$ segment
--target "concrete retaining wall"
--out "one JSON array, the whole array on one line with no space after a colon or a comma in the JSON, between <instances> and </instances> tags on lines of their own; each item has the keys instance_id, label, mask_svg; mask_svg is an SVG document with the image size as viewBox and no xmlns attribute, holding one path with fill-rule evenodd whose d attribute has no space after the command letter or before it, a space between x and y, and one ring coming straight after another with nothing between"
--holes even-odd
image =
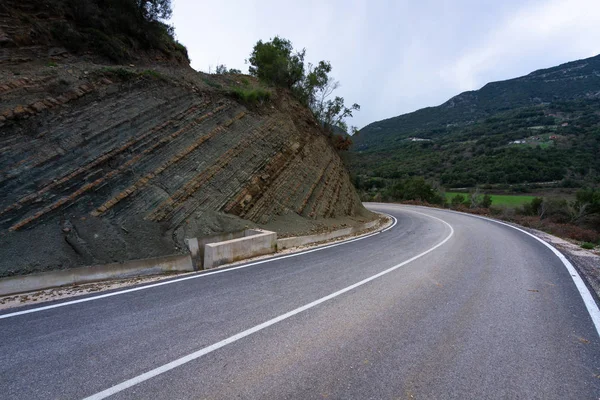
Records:
<instances>
[{"instance_id":1,"label":"concrete retaining wall","mask_svg":"<svg viewBox=\"0 0 600 400\"><path fill-rule=\"evenodd\" d=\"M192 256L192 261L195 265L195 269L199 270L203 269L203 265L205 245L211 243L215 243L240 238L247 236L246 232L252 230L240 230L237 231L215 234L198 238L190 238L185 240Z\"/></svg>"},{"instance_id":2,"label":"concrete retaining wall","mask_svg":"<svg viewBox=\"0 0 600 400\"><path fill-rule=\"evenodd\" d=\"M274 253L279 250L335 239L344 236L355 234L374 227L380 222L376 220L357 226L321 234L287 238L277 240L277 233L263 230L251 229L215 235L210 237L186 239L191 255L175 255L109 264L53 271L5 278L0 280L0 296L45 289L62 286L87 283L104 280L128 278L134 276L151 275L172 272L188 272L196 270L193 259L204 260L204 269L209 269L224 264L262 255Z\"/></svg>"},{"instance_id":3,"label":"concrete retaining wall","mask_svg":"<svg viewBox=\"0 0 600 400\"><path fill-rule=\"evenodd\" d=\"M244 237L213 243L207 243L204 247L204 260L203 265L204 269L208 269L216 267L220 265L237 261L256 256L274 253L277 251L277 234L274 232L249 229L244 232Z\"/></svg>"},{"instance_id":4,"label":"concrete retaining wall","mask_svg":"<svg viewBox=\"0 0 600 400\"><path fill-rule=\"evenodd\" d=\"M354 227L346 228L330 232L319 234L295 237L285 238L277 240L277 246L278 250L302 246L306 245L330 240L349 235L355 234L374 227L379 223L379 220L374 220Z\"/></svg>"},{"instance_id":5,"label":"concrete retaining wall","mask_svg":"<svg viewBox=\"0 0 600 400\"><path fill-rule=\"evenodd\" d=\"M143 275L150 275L171 272L181 272L194 271L191 255L173 255L168 256L101 265L45 272L21 276L8 277L0 280L0 295L6 295L69 285L86 283L109 279L117 279Z\"/></svg>"}]
</instances>

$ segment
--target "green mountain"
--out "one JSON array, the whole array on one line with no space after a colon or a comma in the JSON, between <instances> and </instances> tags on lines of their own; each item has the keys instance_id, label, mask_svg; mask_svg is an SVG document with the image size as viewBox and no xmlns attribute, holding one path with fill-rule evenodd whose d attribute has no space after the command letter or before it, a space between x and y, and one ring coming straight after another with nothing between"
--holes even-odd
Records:
<instances>
[{"instance_id":1,"label":"green mountain","mask_svg":"<svg viewBox=\"0 0 600 400\"><path fill-rule=\"evenodd\" d=\"M600 55L594 57L536 71L526 76L505 81L489 83L479 90L461 93L439 106L425 108L411 113L372 123L360 130L360 135L353 137L354 145L345 159L354 175L395 179L407 176L418 175L437 180L446 187L462 187L480 184L510 184L567 180L571 183L598 182L600 169L600 74Z\"/></svg>"}]
</instances>

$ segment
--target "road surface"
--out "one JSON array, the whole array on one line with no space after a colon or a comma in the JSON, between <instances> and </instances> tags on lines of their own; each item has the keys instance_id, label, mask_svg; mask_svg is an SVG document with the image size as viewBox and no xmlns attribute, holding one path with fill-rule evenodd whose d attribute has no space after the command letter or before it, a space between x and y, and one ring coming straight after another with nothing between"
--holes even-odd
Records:
<instances>
[{"instance_id":1,"label":"road surface","mask_svg":"<svg viewBox=\"0 0 600 400\"><path fill-rule=\"evenodd\" d=\"M0 397L4 399L146 399L600 399L600 342L596 326L567 268L549 248L526 234L497 223L447 211L405 206L372 204L368 207L394 215L398 223L388 231L343 244L245 267L196 275L192 278L101 298L90 296L75 304L71 298L48 310L33 306L3 311L0 315Z\"/></svg>"}]
</instances>

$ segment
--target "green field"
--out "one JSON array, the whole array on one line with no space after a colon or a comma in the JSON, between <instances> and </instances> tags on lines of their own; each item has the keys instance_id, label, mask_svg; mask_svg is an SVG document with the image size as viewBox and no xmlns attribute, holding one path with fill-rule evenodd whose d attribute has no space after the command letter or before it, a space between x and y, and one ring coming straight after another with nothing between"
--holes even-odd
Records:
<instances>
[{"instance_id":1,"label":"green field","mask_svg":"<svg viewBox=\"0 0 600 400\"><path fill-rule=\"evenodd\" d=\"M517 207L530 202L536 196L520 195L495 195L491 195L492 201L492 206L500 206ZM456 194L461 194L467 198L469 193L459 192L446 192L446 198L449 203Z\"/></svg>"}]
</instances>

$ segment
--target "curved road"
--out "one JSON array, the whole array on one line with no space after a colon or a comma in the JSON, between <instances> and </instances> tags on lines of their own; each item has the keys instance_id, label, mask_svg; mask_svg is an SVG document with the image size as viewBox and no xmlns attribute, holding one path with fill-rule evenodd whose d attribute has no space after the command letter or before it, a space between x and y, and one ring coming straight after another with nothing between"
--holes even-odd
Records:
<instances>
[{"instance_id":1,"label":"curved road","mask_svg":"<svg viewBox=\"0 0 600 400\"><path fill-rule=\"evenodd\" d=\"M162 399L600 399L600 341L596 327L565 265L550 249L526 234L497 223L447 211L404 206L372 204L368 207L394 215L398 224L388 231L350 242L243 267L195 275L145 289L96 298L92 296L81 302L64 301L56 308L6 310L0 316L0 397L7 399L157 398Z\"/></svg>"}]
</instances>

